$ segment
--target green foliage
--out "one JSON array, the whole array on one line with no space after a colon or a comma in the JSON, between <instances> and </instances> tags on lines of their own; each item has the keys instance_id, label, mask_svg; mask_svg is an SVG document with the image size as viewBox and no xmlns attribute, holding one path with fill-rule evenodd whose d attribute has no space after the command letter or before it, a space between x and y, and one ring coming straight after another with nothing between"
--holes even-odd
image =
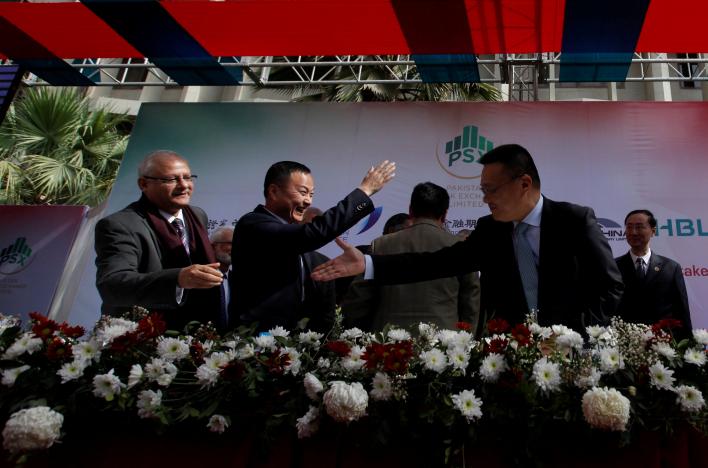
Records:
<instances>
[{"instance_id":1,"label":"green foliage","mask_svg":"<svg viewBox=\"0 0 708 468\"><path fill-rule=\"evenodd\" d=\"M8 112L0 129L0 204L83 204L94 206L101 203L109 193L127 145L128 137L118 129L128 121L127 115L111 113L107 108L92 108L88 99L75 89L39 87L27 89L15 102Z\"/></svg>"}]
</instances>

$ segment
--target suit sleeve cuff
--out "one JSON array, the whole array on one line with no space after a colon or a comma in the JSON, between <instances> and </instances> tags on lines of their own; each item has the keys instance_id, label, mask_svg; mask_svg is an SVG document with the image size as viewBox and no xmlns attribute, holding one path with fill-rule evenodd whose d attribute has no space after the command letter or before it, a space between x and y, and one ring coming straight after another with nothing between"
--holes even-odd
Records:
<instances>
[{"instance_id":1,"label":"suit sleeve cuff","mask_svg":"<svg viewBox=\"0 0 708 468\"><path fill-rule=\"evenodd\" d=\"M365 263L366 263L364 275L364 279L367 280L373 280L374 278L374 265L372 259L370 255L365 255Z\"/></svg>"}]
</instances>

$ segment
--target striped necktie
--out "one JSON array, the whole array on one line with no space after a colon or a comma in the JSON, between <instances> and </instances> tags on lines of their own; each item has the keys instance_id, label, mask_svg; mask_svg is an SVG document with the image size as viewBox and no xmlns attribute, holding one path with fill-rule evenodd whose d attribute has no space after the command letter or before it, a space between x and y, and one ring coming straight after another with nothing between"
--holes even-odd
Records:
<instances>
[{"instance_id":1,"label":"striped necktie","mask_svg":"<svg viewBox=\"0 0 708 468\"><path fill-rule=\"evenodd\" d=\"M186 231L182 220L176 217L171 223L180 238L181 242L185 249L188 255L190 254L189 243L187 237Z\"/></svg>"},{"instance_id":2,"label":"striped necktie","mask_svg":"<svg viewBox=\"0 0 708 468\"><path fill-rule=\"evenodd\" d=\"M643 280L646 276L646 269L644 260L640 257L639 256L636 260L636 270L637 276L638 278Z\"/></svg>"},{"instance_id":3,"label":"striped necktie","mask_svg":"<svg viewBox=\"0 0 708 468\"><path fill-rule=\"evenodd\" d=\"M534 255L531 247L526 235L529 225L522 222L517 225L514 234L514 240L516 251L518 266L522 282L527 303L529 310L535 310L538 306L538 273Z\"/></svg>"}]
</instances>

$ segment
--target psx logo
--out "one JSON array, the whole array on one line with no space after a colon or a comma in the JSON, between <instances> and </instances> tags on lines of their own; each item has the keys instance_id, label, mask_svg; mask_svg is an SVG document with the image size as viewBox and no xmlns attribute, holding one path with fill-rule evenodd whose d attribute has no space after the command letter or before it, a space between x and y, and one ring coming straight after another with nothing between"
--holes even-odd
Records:
<instances>
[{"instance_id":1,"label":"psx logo","mask_svg":"<svg viewBox=\"0 0 708 468\"><path fill-rule=\"evenodd\" d=\"M486 137L479 134L479 127L470 125L464 127L461 134L448 141L443 144L438 145L437 152L437 158L441 167L445 172L454 177L464 179L471 179L480 177L481 173L481 167L478 163L480 158L487 152L494 148L494 144Z\"/></svg>"}]
</instances>

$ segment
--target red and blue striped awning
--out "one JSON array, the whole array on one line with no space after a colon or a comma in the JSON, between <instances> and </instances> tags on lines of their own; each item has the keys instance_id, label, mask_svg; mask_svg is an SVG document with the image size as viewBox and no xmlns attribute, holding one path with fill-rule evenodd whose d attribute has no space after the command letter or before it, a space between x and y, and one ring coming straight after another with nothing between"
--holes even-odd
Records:
<instances>
[{"instance_id":1,"label":"red and blue striped awning","mask_svg":"<svg viewBox=\"0 0 708 468\"><path fill-rule=\"evenodd\" d=\"M65 84L72 74L61 63L63 59L102 58L148 58L181 84L237 84L242 79L234 67L222 67L215 58L220 56L413 55L424 81L474 81L479 79L475 56L482 54L515 54L562 51L560 72L562 81L623 81L634 52L708 52L708 36L704 30L708 12L707 0L631 0L244 0L208 1L86 0L80 3L0 3L0 55L21 64L53 84ZM76 84L86 84L86 77L75 71Z\"/></svg>"}]
</instances>

